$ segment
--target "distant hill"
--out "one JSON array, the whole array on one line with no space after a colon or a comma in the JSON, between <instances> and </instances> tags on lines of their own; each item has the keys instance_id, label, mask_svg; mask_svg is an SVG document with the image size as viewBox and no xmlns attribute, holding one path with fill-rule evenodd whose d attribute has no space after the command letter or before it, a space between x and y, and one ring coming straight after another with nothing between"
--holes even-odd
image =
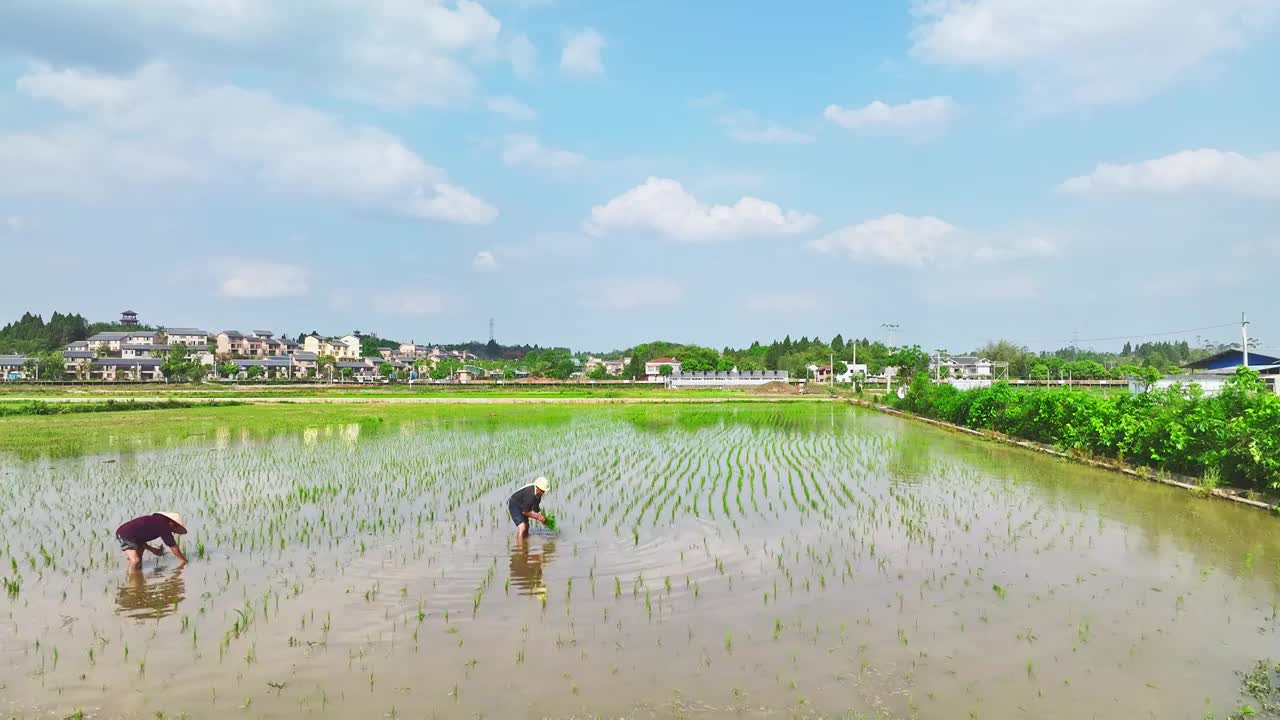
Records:
<instances>
[{"instance_id":1,"label":"distant hill","mask_svg":"<svg viewBox=\"0 0 1280 720\"><path fill-rule=\"evenodd\" d=\"M79 314L64 314L54 312L47 323L40 315L34 315L28 312L19 319L0 328L0 353L9 354L31 354L61 349L70 342L87 339L94 328Z\"/></svg>"}]
</instances>

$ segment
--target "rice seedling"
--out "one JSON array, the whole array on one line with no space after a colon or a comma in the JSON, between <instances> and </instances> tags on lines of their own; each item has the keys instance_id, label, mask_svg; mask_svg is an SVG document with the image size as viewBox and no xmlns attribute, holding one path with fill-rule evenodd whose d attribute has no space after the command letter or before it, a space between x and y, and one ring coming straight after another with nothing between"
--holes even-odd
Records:
<instances>
[{"instance_id":1,"label":"rice seedling","mask_svg":"<svg viewBox=\"0 0 1280 720\"><path fill-rule=\"evenodd\" d=\"M332 681L304 692L300 681L245 700L264 716L324 708L344 716L368 716L450 695L463 715L492 716L504 709L485 693L458 694L463 680L493 686L511 666L487 661L508 651L520 668L543 648L555 648L569 689L537 709L551 716L642 714L610 703L638 676L679 684L698 676L671 715L730 696L736 670L786 668L776 682L830 672L835 682L815 683L804 696L751 695L761 714L886 717L939 714L938 707L980 707L983 717L1043 713L1067 705L1085 715L1180 716L1188 693L1223 689L1164 682L1150 709L1104 702L1103 696L1138 697L1155 674L1177 675L1189 660L1170 650L1212 641L1217 648L1251 647L1257 628L1274 628L1277 540L1252 522L1212 503L1197 503L1196 522L1144 515L1130 485L1085 478L1070 466L994 453L984 444L838 406L743 404L707 407L343 409L400 420L307 427L300 432L164 443L107 459L0 458L0 564L21 590L7 590L6 620L15 630L13 669L0 668L0 685L33 708L46 708L39 684L68 688L102 673L104 652L144 667L191 639L181 671L207 676L215 698L237 688L237 677L281 678L297 665ZM119 558L107 530L129 508L152 504L175 507L193 519L193 563L176 582L165 575L167 560L149 561L142 594L121 583ZM572 544L547 532L512 550L501 501L533 471L557 478L544 504L575 520ZM974 661L961 648L1061 642L1060 627L1076 650L1052 659L993 651ZM154 669L137 677L146 712L172 712L173 692ZM1169 623L1148 582L1130 582L1134 566L1151 573L1179 611L1195 609L1197 622ZM1091 694L1066 680L1103 666L1108 693ZM427 651L455 670L426 677L413 671ZM137 713L108 688L101 702L104 715ZM853 682L881 704L845 706ZM211 622L219 653L201 647L200 630ZM715 636L733 662L712 662ZM1142 549L1151 537L1161 538L1161 554ZM74 542L23 542L57 534ZM561 591L565 612L546 612ZM501 573L504 595L487 593ZM518 632L515 647L491 646ZM586 574L592 593L573 592ZM59 627L57 613L82 619ZM859 651L842 651L852 634Z\"/></svg>"}]
</instances>

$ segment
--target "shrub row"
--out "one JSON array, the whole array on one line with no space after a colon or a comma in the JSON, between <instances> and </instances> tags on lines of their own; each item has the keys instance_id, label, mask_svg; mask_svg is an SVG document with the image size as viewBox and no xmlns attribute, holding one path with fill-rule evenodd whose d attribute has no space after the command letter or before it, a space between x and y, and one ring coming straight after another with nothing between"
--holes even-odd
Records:
<instances>
[{"instance_id":1,"label":"shrub row","mask_svg":"<svg viewBox=\"0 0 1280 720\"><path fill-rule=\"evenodd\" d=\"M896 408L976 429L987 429L1061 448L1203 478L1255 490L1280 490L1280 397L1269 391L1256 372L1240 367L1217 396L1205 397L1198 386L1172 386L1166 390L1108 397L1073 389L1051 389L1039 392L1018 391L1001 382L989 388L960 391L950 385L931 383L926 375L917 376L903 399L890 398Z\"/></svg>"},{"instance_id":2,"label":"shrub row","mask_svg":"<svg viewBox=\"0 0 1280 720\"><path fill-rule=\"evenodd\" d=\"M175 400L155 401L122 401L108 400L104 402L91 402L81 403L59 402L54 403L35 401L20 403L0 404L0 417L31 416L39 416L121 411L171 409L213 406L239 405L244 404L239 402L195 403Z\"/></svg>"}]
</instances>

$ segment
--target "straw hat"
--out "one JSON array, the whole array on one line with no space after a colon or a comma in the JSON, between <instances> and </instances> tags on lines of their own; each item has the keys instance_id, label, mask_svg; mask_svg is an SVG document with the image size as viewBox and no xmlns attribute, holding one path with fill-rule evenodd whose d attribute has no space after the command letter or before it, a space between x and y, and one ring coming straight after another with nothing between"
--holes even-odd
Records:
<instances>
[{"instance_id":1,"label":"straw hat","mask_svg":"<svg viewBox=\"0 0 1280 720\"><path fill-rule=\"evenodd\" d=\"M181 529L181 533L183 534L187 533L187 529L180 515L180 514L172 512L160 512L156 514L166 517L174 523Z\"/></svg>"},{"instance_id":2,"label":"straw hat","mask_svg":"<svg viewBox=\"0 0 1280 720\"><path fill-rule=\"evenodd\" d=\"M546 477L538 477L533 484L535 488L545 493L549 490L549 483Z\"/></svg>"}]
</instances>

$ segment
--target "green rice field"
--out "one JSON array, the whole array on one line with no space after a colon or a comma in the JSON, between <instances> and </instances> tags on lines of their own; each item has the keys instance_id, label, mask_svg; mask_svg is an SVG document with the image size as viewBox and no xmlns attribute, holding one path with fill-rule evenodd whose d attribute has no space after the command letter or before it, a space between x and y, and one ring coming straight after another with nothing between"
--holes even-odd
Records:
<instances>
[{"instance_id":1,"label":"green rice field","mask_svg":"<svg viewBox=\"0 0 1280 720\"><path fill-rule=\"evenodd\" d=\"M1063 462L839 403L792 402L775 404L576 406L235 406L0 419L0 718L822 718L1229 718L1248 710L1274 718L1280 643L1280 522L1266 513ZM141 575L129 575L112 532L125 519L155 511L180 511L191 531L180 540L191 564L147 556ZM518 543L505 498L541 474L552 482L542 506L558 518L558 533L539 528Z\"/></svg>"}]
</instances>

